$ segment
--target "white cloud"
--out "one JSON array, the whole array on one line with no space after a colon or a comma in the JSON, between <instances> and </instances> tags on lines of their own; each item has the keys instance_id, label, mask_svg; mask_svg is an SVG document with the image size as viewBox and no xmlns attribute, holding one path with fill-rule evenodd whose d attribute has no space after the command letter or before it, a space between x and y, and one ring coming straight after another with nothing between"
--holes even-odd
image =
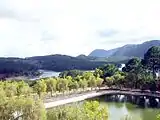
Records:
<instances>
[{"instance_id":1,"label":"white cloud","mask_svg":"<svg viewBox=\"0 0 160 120\"><path fill-rule=\"evenodd\" d=\"M0 39L1 45L0 56L19 56L21 57L37 55L53 54L58 53L62 54L77 55L82 53L87 54L94 49L98 48L109 49L117 47L125 44L132 43L138 43L142 42L146 40L155 39L160 39L160 25L159 23L160 19L160 15L159 0L92 0L13 0L2 0L0 3Z\"/></svg>"}]
</instances>

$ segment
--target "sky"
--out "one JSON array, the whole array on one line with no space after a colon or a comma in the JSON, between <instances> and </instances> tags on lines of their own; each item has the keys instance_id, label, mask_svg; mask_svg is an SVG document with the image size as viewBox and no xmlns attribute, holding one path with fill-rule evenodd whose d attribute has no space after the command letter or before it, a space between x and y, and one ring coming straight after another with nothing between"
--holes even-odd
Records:
<instances>
[{"instance_id":1,"label":"sky","mask_svg":"<svg viewBox=\"0 0 160 120\"><path fill-rule=\"evenodd\" d=\"M158 0L0 0L0 45L1 43L0 52L0 57L25 57L42 55L57 54L64 54L74 56L76 56L80 54L84 54L88 55L92 50L97 49L105 49L107 50L128 44L136 44L141 43L145 41L156 39L160 39L160 1Z\"/></svg>"}]
</instances>

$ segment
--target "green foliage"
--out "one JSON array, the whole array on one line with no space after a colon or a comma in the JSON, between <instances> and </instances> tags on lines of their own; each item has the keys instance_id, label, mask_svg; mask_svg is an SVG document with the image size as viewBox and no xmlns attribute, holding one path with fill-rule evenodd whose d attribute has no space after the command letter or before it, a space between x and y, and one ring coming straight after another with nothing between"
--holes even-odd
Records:
<instances>
[{"instance_id":1,"label":"green foliage","mask_svg":"<svg viewBox=\"0 0 160 120\"><path fill-rule=\"evenodd\" d=\"M22 81L20 82L0 82L0 120L16 120L20 119L23 120L46 120L46 115L44 107L42 103L39 99L37 100L35 100L29 91L31 91L28 85ZM27 92L29 93L26 93Z\"/></svg>"},{"instance_id":2,"label":"green foliage","mask_svg":"<svg viewBox=\"0 0 160 120\"><path fill-rule=\"evenodd\" d=\"M37 66L41 69L53 70L54 71L59 71L59 72L67 70L76 70L74 69L81 70L92 70L102 65L107 62L105 62L93 61L85 59L82 59L77 57L73 57L65 55L60 55L56 54L56 55L38 56L29 58L27 60L33 63L36 63L36 67Z\"/></svg>"},{"instance_id":3,"label":"green foliage","mask_svg":"<svg viewBox=\"0 0 160 120\"><path fill-rule=\"evenodd\" d=\"M145 54L144 57L144 63L148 68L148 69L152 70L153 74L154 75L155 75L155 71L159 70L160 68L160 46L155 46L151 47Z\"/></svg>"},{"instance_id":4,"label":"green foliage","mask_svg":"<svg viewBox=\"0 0 160 120\"><path fill-rule=\"evenodd\" d=\"M1 104L0 102L0 119L3 120L7 120L12 119L10 120L15 120L19 118L21 118L23 120L45 120L46 117L45 110L41 102L39 101L34 101L33 98L28 98L24 97L20 96L22 97L12 97L3 99L3 101L0 100Z\"/></svg>"},{"instance_id":5,"label":"green foliage","mask_svg":"<svg viewBox=\"0 0 160 120\"><path fill-rule=\"evenodd\" d=\"M67 89L68 91L68 83L69 83L67 79L65 79L59 78L57 84L57 89L59 92L63 92L64 93Z\"/></svg>"},{"instance_id":6,"label":"green foliage","mask_svg":"<svg viewBox=\"0 0 160 120\"><path fill-rule=\"evenodd\" d=\"M131 59L128 61L123 69L124 72L132 72L137 73L141 71L143 67L141 63L141 60L138 58L135 58Z\"/></svg>"},{"instance_id":7,"label":"green foliage","mask_svg":"<svg viewBox=\"0 0 160 120\"><path fill-rule=\"evenodd\" d=\"M156 120L160 120L160 113L159 115L158 113L157 118Z\"/></svg>"},{"instance_id":8,"label":"green foliage","mask_svg":"<svg viewBox=\"0 0 160 120\"><path fill-rule=\"evenodd\" d=\"M30 76L34 76L39 75L38 68L32 64L27 62L24 62L24 59L16 58L0 58L0 73L2 74L1 78L4 78L12 76L24 76L22 75Z\"/></svg>"},{"instance_id":9,"label":"green foliage","mask_svg":"<svg viewBox=\"0 0 160 120\"><path fill-rule=\"evenodd\" d=\"M68 76L71 76L73 78L77 77L79 75L80 77L83 73L83 71L77 70L67 70L69 71L64 71L59 74L59 77L64 78Z\"/></svg>"},{"instance_id":10,"label":"green foliage","mask_svg":"<svg viewBox=\"0 0 160 120\"><path fill-rule=\"evenodd\" d=\"M79 82L79 87L84 89L88 87L88 83L86 79L83 79L82 81L82 78Z\"/></svg>"},{"instance_id":11,"label":"green foliage","mask_svg":"<svg viewBox=\"0 0 160 120\"><path fill-rule=\"evenodd\" d=\"M40 96L38 97L43 97L41 96L42 94L42 93L46 92L47 86L44 80L42 79L43 80L38 80L34 86L35 87L33 87L35 92Z\"/></svg>"},{"instance_id":12,"label":"green foliage","mask_svg":"<svg viewBox=\"0 0 160 120\"><path fill-rule=\"evenodd\" d=\"M103 75L103 71L100 69L98 69L96 68L93 74L94 74L94 76L98 78L98 77L102 77Z\"/></svg>"},{"instance_id":13,"label":"green foliage","mask_svg":"<svg viewBox=\"0 0 160 120\"><path fill-rule=\"evenodd\" d=\"M47 112L47 119L50 120L108 120L108 116L107 109L103 107L100 107L99 103L96 101L92 101L90 102L86 102L82 104L84 105L74 105L74 104L70 106L71 105L58 107L52 109Z\"/></svg>"},{"instance_id":14,"label":"green foliage","mask_svg":"<svg viewBox=\"0 0 160 120\"><path fill-rule=\"evenodd\" d=\"M113 64L109 64L105 65L103 67L99 68L99 69L103 71L103 76L104 78L107 77L113 76L118 70L118 68Z\"/></svg>"},{"instance_id":15,"label":"green foliage","mask_svg":"<svg viewBox=\"0 0 160 120\"><path fill-rule=\"evenodd\" d=\"M18 96L23 95L29 95L31 92L32 91L30 87L29 89L29 85L23 81L19 81L21 82L18 82L17 87L17 94Z\"/></svg>"},{"instance_id":16,"label":"green foliage","mask_svg":"<svg viewBox=\"0 0 160 120\"><path fill-rule=\"evenodd\" d=\"M98 88L99 86L99 89L102 85L104 80L101 78L97 77L96 80L96 84Z\"/></svg>"},{"instance_id":17,"label":"green foliage","mask_svg":"<svg viewBox=\"0 0 160 120\"><path fill-rule=\"evenodd\" d=\"M47 89L47 92L51 92L51 97L54 91L55 93L57 89L57 80L54 78L49 78L46 80L45 81L47 87L46 91Z\"/></svg>"},{"instance_id":18,"label":"green foliage","mask_svg":"<svg viewBox=\"0 0 160 120\"><path fill-rule=\"evenodd\" d=\"M154 79L155 75L153 74L151 74L150 67L154 65L153 64L150 60L152 60L154 59L150 57L154 57L152 56L155 55L160 54L155 52L159 52L157 50L151 50L156 48L154 47L153 47L148 50L148 51L145 55L144 60L141 60L137 58L134 58L128 61L129 62L125 64L127 65L123 68L123 71L127 73L125 79L125 86L130 87L128 88L148 89L153 90L153 87L155 91L156 89L156 85L154 85L155 77ZM155 69L153 70L152 68L153 72L151 73L154 73ZM155 62L157 59L158 58L155 58ZM152 52L154 51L154 53ZM156 63L158 63L157 61Z\"/></svg>"}]
</instances>

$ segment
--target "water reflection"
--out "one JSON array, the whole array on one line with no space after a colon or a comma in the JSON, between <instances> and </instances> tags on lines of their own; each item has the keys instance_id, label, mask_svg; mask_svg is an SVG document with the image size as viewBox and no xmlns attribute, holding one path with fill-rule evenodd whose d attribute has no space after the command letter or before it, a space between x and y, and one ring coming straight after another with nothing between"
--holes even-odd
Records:
<instances>
[{"instance_id":1,"label":"water reflection","mask_svg":"<svg viewBox=\"0 0 160 120\"><path fill-rule=\"evenodd\" d=\"M135 105L128 103L124 103L110 102L100 101L100 103L103 107L104 106L108 107L109 115L109 120L121 120L126 116L130 116L130 117L135 119L132 120L156 120L156 115L160 113L160 109L144 108L140 108L136 105Z\"/></svg>"},{"instance_id":2,"label":"water reflection","mask_svg":"<svg viewBox=\"0 0 160 120\"><path fill-rule=\"evenodd\" d=\"M160 115L160 109L158 108L151 108L147 107L143 108L138 106L139 105L128 103L130 102L126 102L122 101L123 102L117 101L106 101L106 96L100 96L102 97L91 99L88 100L96 100L100 102L101 106L106 106L108 108L109 114L109 120L124 120L124 117L129 116L130 119L128 120L156 120L156 117L159 113ZM146 99L146 102L148 102L148 99ZM121 98L120 95L119 98ZM113 98L112 100L114 100Z\"/></svg>"}]
</instances>

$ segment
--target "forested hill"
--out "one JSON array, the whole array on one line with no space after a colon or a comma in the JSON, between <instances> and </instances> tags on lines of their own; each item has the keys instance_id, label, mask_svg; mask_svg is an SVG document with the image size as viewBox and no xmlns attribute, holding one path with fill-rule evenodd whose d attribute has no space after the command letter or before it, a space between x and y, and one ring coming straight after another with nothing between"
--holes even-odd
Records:
<instances>
[{"instance_id":1,"label":"forested hill","mask_svg":"<svg viewBox=\"0 0 160 120\"><path fill-rule=\"evenodd\" d=\"M129 57L127 58L134 57L140 57L142 58L145 52L146 54L147 50L153 46L160 46L160 40L150 40L152 41L148 41L141 44L137 44L125 45L125 46L114 49L109 50L97 49L93 51L89 54L89 56L100 57L110 57L110 58L114 57L119 58L117 57L121 58L125 58Z\"/></svg>"},{"instance_id":2,"label":"forested hill","mask_svg":"<svg viewBox=\"0 0 160 120\"><path fill-rule=\"evenodd\" d=\"M90 70L94 69L99 66L103 64L105 64L105 62L92 61L88 59L84 59L77 57L73 57L65 55L61 55L58 54L54 55L42 56L38 56L27 58L25 59L30 63L35 63L33 64L37 66L41 69L44 69L56 71L61 71L74 69L85 70Z\"/></svg>"},{"instance_id":3,"label":"forested hill","mask_svg":"<svg viewBox=\"0 0 160 120\"><path fill-rule=\"evenodd\" d=\"M51 70L59 72L61 71L68 70L76 69L83 70L92 70L106 63L104 62L92 61L88 59L84 59L77 57L73 57L65 55L49 55L47 56L38 56L26 58L0 58L0 78L3 78L11 76L17 76L21 75L34 76L40 74L37 72L39 68L40 69Z\"/></svg>"},{"instance_id":4,"label":"forested hill","mask_svg":"<svg viewBox=\"0 0 160 120\"><path fill-rule=\"evenodd\" d=\"M37 70L38 70L38 67L35 66L29 63L24 59L18 58L0 58L0 79L12 76L20 76L24 75L29 76L35 76L39 74Z\"/></svg>"},{"instance_id":5,"label":"forested hill","mask_svg":"<svg viewBox=\"0 0 160 120\"><path fill-rule=\"evenodd\" d=\"M56 55L38 56L26 58L0 58L0 78L2 78L8 76L16 75L17 76L21 75L34 76L40 74L36 71L38 71L38 69L42 69L51 70L59 72L66 70L78 69L81 70L92 70L104 64L109 63L122 63L122 61L125 62L132 57L143 57L144 54L150 47L155 46L160 46L160 40L152 40L154 41L149 41L142 44L136 45L127 45L120 48L114 49L109 51L103 52L103 57L106 53L107 58L100 57L101 55L99 51L98 55L93 53L88 56L82 55L76 56L78 57L73 57L65 55L61 55L57 54Z\"/></svg>"}]
</instances>

